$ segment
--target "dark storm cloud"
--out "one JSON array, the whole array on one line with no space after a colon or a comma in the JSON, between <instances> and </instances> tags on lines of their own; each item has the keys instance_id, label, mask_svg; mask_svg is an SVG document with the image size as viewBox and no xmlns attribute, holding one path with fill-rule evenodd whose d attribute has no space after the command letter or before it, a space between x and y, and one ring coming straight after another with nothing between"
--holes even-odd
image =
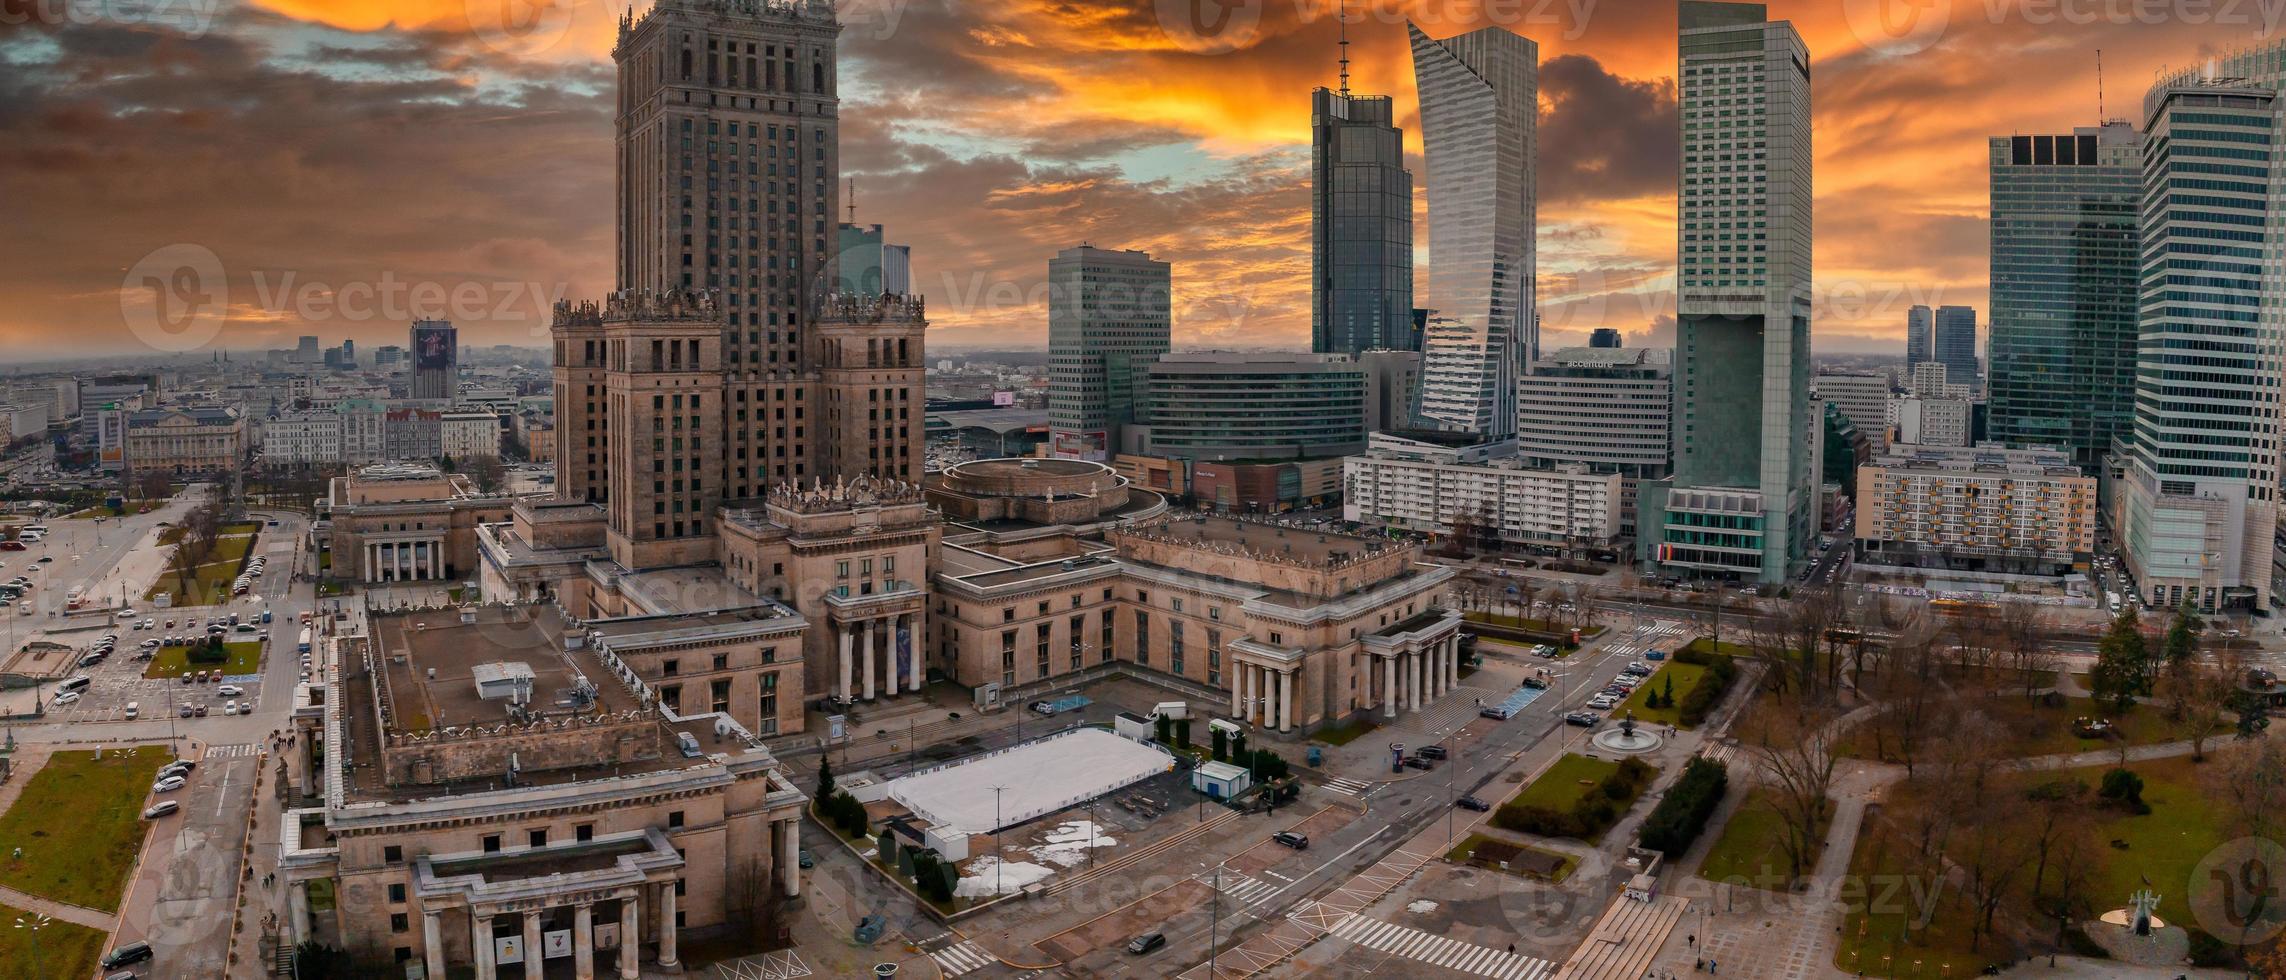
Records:
<instances>
[{"instance_id":1,"label":"dark storm cloud","mask_svg":"<svg viewBox=\"0 0 2286 980\"><path fill-rule=\"evenodd\" d=\"M1543 201L1560 202L1585 197L1612 199L1671 191L1676 186L1678 114L1674 85L1667 79L1646 81L1623 78L1606 71L1596 59L1583 55L1565 55L1542 63L1539 78L1544 109L1539 124L1539 189Z\"/></svg>"}]
</instances>

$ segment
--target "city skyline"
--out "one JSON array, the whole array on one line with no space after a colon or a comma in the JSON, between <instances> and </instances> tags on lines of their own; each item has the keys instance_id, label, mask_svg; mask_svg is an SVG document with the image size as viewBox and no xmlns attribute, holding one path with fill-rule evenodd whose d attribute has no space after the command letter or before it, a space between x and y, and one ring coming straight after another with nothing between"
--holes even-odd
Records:
<instances>
[{"instance_id":1,"label":"city skyline","mask_svg":"<svg viewBox=\"0 0 2286 980\"><path fill-rule=\"evenodd\" d=\"M98 23L59 33L36 21L5 28L0 76L17 105L0 123L23 150L0 162L0 187L31 206L29 234L6 264L22 301L0 323L0 338L28 356L153 349L123 322L118 288L139 262L171 244L208 249L226 272L235 314L217 342L256 350L308 331L378 343L420 314L454 318L475 345L540 342L545 297L597 295L610 286L608 10L570 5L557 36L515 37L415 3L375 7L282 0L275 6L224 4L202 24ZM1338 52L1331 4L1265 5L1253 33L1221 46L1167 32L1151 7L1041 8L1014 6L848 11L842 45L848 80L844 174L858 178L859 223L886 223L913 246L915 287L931 299L937 346L1045 341L1043 258L1080 241L1153 251L1176 266L1176 344L1308 343L1308 90L1334 80ZM2113 79L2130 80L2236 42L2229 27L2142 25L2132 47L2109 24L2062 29L1956 13L1935 47L1904 53L1922 38L1859 40L1839 10L1773 8L1799 25L1817 58L1822 189L1820 350L1857 352L1894 344L1909 304L1985 306L1984 140L1995 133L2059 131L2096 122L2093 48L2108 45ZM1551 350L1604 325L1661 343L1671 311L1673 151L1659 140L1673 119L1670 5L1593 6L1588 21L1505 24L1542 46L1543 127L1573 150L1542 165L1541 291ZM1393 94L1411 168L1420 170L1418 116L1402 25L1375 11L1350 25L1353 88ZM459 310L341 311L342 298L426 283L482 292L478 317ZM2010 103L1896 124L1898 109L1989 81L2001 60L2012 65ZM192 57L217 81L308 91L256 100L264 119L200 86L169 85L165 64ZM168 180L131 189L86 168L180 147ZM132 230L53 218L139 204ZM104 119L128 106L167 121L133 140ZM919 100L890 80L924 76L959 98ZM299 215L323 207L339 212L319 242ZM2141 85L2129 80L2110 95L2111 115L2124 114ZM417 183L400 176L440 166L466 180ZM329 133L309 134L310 105L335 113ZM1416 193L1416 254L1426 249L1425 201ZM1432 32L1445 35L1482 25L1446 15ZM105 76L69 92L48 78Z\"/></svg>"}]
</instances>

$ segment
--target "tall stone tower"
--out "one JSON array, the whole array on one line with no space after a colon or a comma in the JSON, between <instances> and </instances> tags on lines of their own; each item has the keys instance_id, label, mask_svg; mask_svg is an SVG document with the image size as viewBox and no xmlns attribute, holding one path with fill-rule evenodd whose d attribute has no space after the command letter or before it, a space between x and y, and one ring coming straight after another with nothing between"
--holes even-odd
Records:
<instances>
[{"instance_id":1,"label":"tall stone tower","mask_svg":"<svg viewBox=\"0 0 2286 980\"><path fill-rule=\"evenodd\" d=\"M814 328L818 346L819 401L825 431L814 463L824 480L851 479L863 475L918 483L922 472L922 437L925 421L925 317L922 299L908 296L838 294L827 297Z\"/></svg>"}]
</instances>

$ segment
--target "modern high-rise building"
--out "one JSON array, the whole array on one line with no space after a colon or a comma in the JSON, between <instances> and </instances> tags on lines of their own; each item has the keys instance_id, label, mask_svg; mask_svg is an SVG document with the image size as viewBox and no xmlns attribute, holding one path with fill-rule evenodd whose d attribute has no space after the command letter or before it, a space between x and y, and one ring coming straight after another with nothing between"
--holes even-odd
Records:
<instances>
[{"instance_id":1,"label":"modern high-rise building","mask_svg":"<svg viewBox=\"0 0 2286 980\"><path fill-rule=\"evenodd\" d=\"M1887 428L1891 401L1891 386L1885 374L1858 372L1818 373L1814 379L1814 397L1832 405L1842 412L1868 441L1873 453L1885 453L1889 441Z\"/></svg>"},{"instance_id":2,"label":"modern high-rise building","mask_svg":"<svg viewBox=\"0 0 2286 980\"><path fill-rule=\"evenodd\" d=\"M2269 608L2277 527L2281 428L2280 379L2286 375L2286 291L2271 274L2286 257L2286 214L2272 204L2279 187L2280 91L2234 78L2179 76L2158 82L2145 97L2140 246L2142 290L2133 428L2113 517L2123 557L2148 603L2166 608L2189 601L2202 609Z\"/></svg>"},{"instance_id":3,"label":"modern high-rise building","mask_svg":"<svg viewBox=\"0 0 2286 980\"><path fill-rule=\"evenodd\" d=\"M838 295L836 38L841 27L823 0L760 4L659 0L645 14L622 17L614 57L619 69L619 289L602 303L559 304L554 320L558 495L603 505L612 557L630 569L701 560L716 553L715 515L726 503L760 499L778 487L866 477L918 481L923 427L923 310L917 297ZM416 336L415 373L427 364Z\"/></svg>"},{"instance_id":4,"label":"modern high-rise building","mask_svg":"<svg viewBox=\"0 0 2286 980\"><path fill-rule=\"evenodd\" d=\"M1644 488L1639 543L1646 559L1677 572L1782 582L1817 532L1816 475L1810 460L1817 431L1809 400L1812 212L1809 56L1800 35L1786 21L1768 21L1762 4L1684 1L1678 6L1682 163L1679 209L1678 316L1675 363L1676 457L1672 486Z\"/></svg>"},{"instance_id":5,"label":"modern high-rise building","mask_svg":"<svg viewBox=\"0 0 2286 980\"><path fill-rule=\"evenodd\" d=\"M1049 271L1049 377L1050 453L1055 456L1105 462L1121 447L1121 428L1136 421L1149 366L1171 348L1171 266L1137 250L1110 250L1084 245L1063 250L1051 261Z\"/></svg>"},{"instance_id":6,"label":"modern high-rise building","mask_svg":"<svg viewBox=\"0 0 2286 980\"><path fill-rule=\"evenodd\" d=\"M319 348L319 338L313 335L303 335L298 338L297 345L292 359L295 363L307 365L321 363L321 356Z\"/></svg>"},{"instance_id":7,"label":"modern high-rise building","mask_svg":"<svg viewBox=\"0 0 2286 980\"><path fill-rule=\"evenodd\" d=\"M2005 444L2050 446L2068 452L2076 465L2091 473L2132 423L2137 338L2138 202L2141 192L2139 138L2131 122L2111 121L2099 127L2078 127L2071 134L1994 137L1990 140L1990 283L1988 384L1991 440Z\"/></svg>"},{"instance_id":8,"label":"modern high-rise building","mask_svg":"<svg viewBox=\"0 0 2286 980\"><path fill-rule=\"evenodd\" d=\"M1926 305L1913 305L1907 313L1906 365L1908 370L1921 363L1933 360L1934 311Z\"/></svg>"},{"instance_id":9,"label":"modern high-rise building","mask_svg":"<svg viewBox=\"0 0 2286 980\"><path fill-rule=\"evenodd\" d=\"M1417 408L1421 368L1421 353L1413 350L1371 350L1359 354L1358 359L1366 375L1365 427L1369 434L1412 427Z\"/></svg>"},{"instance_id":10,"label":"modern high-rise building","mask_svg":"<svg viewBox=\"0 0 2286 980\"><path fill-rule=\"evenodd\" d=\"M1591 334L1588 346L1592 348L1609 349L1616 349L1624 346L1624 338L1622 332L1614 328L1595 328Z\"/></svg>"},{"instance_id":11,"label":"modern high-rise building","mask_svg":"<svg viewBox=\"0 0 2286 980\"><path fill-rule=\"evenodd\" d=\"M449 399L454 397L458 388L457 353L457 330L450 321L422 320L411 325L409 345L412 355L413 369L409 394L414 399Z\"/></svg>"},{"instance_id":12,"label":"modern high-rise building","mask_svg":"<svg viewBox=\"0 0 2286 980\"><path fill-rule=\"evenodd\" d=\"M836 292L865 296L884 295L904 295L911 292L909 246L886 243L883 225L838 224Z\"/></svg>"},{"instance_id":13,"label":"modern high-rise building","mask_svg":"<svg viewBox=\"0 0 2286 980\"><path fill-rule=\"evenodd\" d=\"M1668 351L1643 348L1566 348L1534 363L1520 382L1517 454L1527 466L1550 468L1579 464L1592 473L1616 473L1623 477L1622 522L1631 532L1634 522L1634 502L1643 483L1667 479L1672 471L1672 374Z\"/></svg>"},{"instance_id":14,"label":"modern high-rise building","mask_svg":"<svg viewBox=\"0 0 2286 980\"><path fill-rule=\"evenodd\" d=\"M1409 23L1421 121L1430 227L1428 290L1422 305L1433 312L1424 339L1423 423L1434 427L1476 433L1491 442L1514 433L1517 381L1537 345L1533 330L1536 214L1535 185L1538 50L1535 42L1495 26L1436 40Z\"/></svg>"},{"instance_id":15,"label":"modern high-rise building","mask_svg":"<svg viewBox=\"0 0 2286 980\"><path fill-rule=\"evenodd\" d=\"M1147 367L1148 427L1138 425L1142 454L1202 461L1278 461L1348 455L1363 452L1367 444L1364 419L1367 382L1365 370L1355 358L1341 354L1277 352L1209 352L1162 355Z\"/></svg>"},{"instance_id":16,"label":"modern high-rise building","mask_svg":"<svg viewBox=\"0 0 2286 980\"><path fill-rule=\"evenodd\" d=\"M1313 162L1312 199L1313 241L1312 349L1316 352L1356 354L1369 349L1407 349L1410 343L1413 290L1412 174L1404 167L1403 135L1394 122L1393 98L1349 94L1345 75L1341 91L1318 88L1312 92Z\"/></svg>"},{"instance_id":17,"label":"modern high-rise building","mask_svg":"<svg viewBox=\"0 0 2286 980\"><path fill-rule=\"evenodd\" d=\"M1973 307L1948 305L1935 310L1932 338L1933 359L1946 365L1950 382L1962 385L1974 393L1979 372L1979 361L1977 351L1977 316Z\"/></svg>"}]
</instances>

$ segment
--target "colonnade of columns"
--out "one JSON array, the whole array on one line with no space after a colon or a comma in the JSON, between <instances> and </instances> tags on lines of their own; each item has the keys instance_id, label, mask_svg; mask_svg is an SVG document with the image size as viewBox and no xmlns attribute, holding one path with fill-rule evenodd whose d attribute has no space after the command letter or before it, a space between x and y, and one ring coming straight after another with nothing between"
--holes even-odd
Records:
<instances>
[{"instance_id":1,"label":"colonnade of columns","mask_svg":"<svg viewBox=\"0 0 2286 980\"><path fill-rule=\"evenodd\" d=\"M917 613L905 612L855 622L839 621L835 623L840 651L838 695L843 702L853 701L853 695L861 693L863 700L875 700L877 688L877 667L886 677L886 696L895 697L900 691L900 673L897 661L896 638L901 627L908 638L909 660L903 673L906 690L917 691L924 685L925 659ZM861 673L862 689L853 688Z\"/></svg>"},{"instance_id":2,"label":"colonnade of columns","mask_svg":"<svg viewBox=\"0 0 2286 980\"><path fill-rule=\"evenodd\" d=\"M620 915L617 950L617 977L621 980L639 980L640 900L633 891L618 896ZM651 900L657 911L657 964L669 971L679 966L676 919L677 899L672 882L650 887ZM575 980L596 980L594 901L575 902L571 954ZM499 970L494 938L495 920L501 915L477 910L470 915L471 943L478 980L498 980ZM522 961L526 977L536 977L544 956L542 917L544 909L521 911ZM424 912L423 935L428 973L431 977L447 976L439 910Z\"/></svg>"},{"instance_id":3,"label":"colonnade of columns","mask_svg":"<svg viewBox=\"0 0 2286 980\"><path fill-rule=\"evenodd\" d=\"M440 537L418 541L378 541L365 543L364 580L368 582L439 580L445 579L444 542Z\"/></svg>"},{"instance_id":4,"label":"colonnade of columns","mask_svg":"<svg viewBox=\"0 0 2286 980\"><path fill-rule=\"evenodd\" d=\"M1232 715L1244 722L1283 732L1291 731L1294 718L1294 685L1300 664L1280 668L1241 661L1232 661Z\"/></svg>"},{"instance_id":5,"label":"colonnade of columns","mask_svg":"<svg viewBox=\"0 0 2286 980\"><path fill-rule=\"evenodd\" d=\"M1456 632L1426 646L1378 656L1381 661L1379 671L1382 675L1379 699L1385 719L1394 718L1399 710L1418 711L1424 702L1443 696L1457 683L1457 665L1459 636Z\"/></svg>"}]
</instances>

